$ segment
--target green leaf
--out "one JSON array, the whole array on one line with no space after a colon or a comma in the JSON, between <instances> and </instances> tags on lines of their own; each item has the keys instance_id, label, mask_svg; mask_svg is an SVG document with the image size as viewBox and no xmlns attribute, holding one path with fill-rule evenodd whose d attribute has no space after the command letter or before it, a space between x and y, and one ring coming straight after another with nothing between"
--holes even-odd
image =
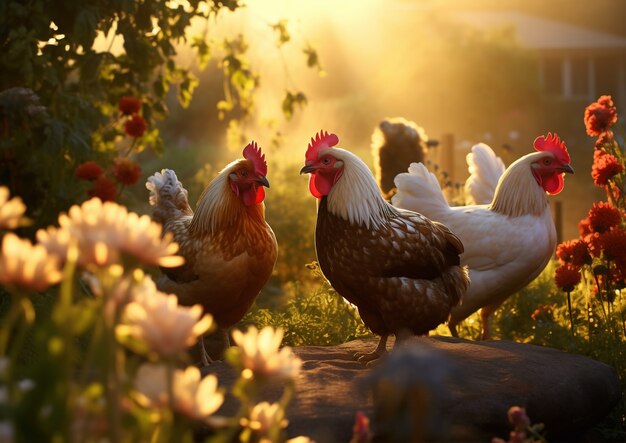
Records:
<instances>
[{"instance_id":1,"label":"green leaf","mask_svg":"<svg viewBox=\"0 0 626 443\"><path fill-rule=\"evenodd\" d=\"M287 23L288 23L286 19L280 19L277 23L269 25L277 34L278 39L276 45L279 47L290 41L291 37L287 28Z\"/></svg>"}]
</instances>

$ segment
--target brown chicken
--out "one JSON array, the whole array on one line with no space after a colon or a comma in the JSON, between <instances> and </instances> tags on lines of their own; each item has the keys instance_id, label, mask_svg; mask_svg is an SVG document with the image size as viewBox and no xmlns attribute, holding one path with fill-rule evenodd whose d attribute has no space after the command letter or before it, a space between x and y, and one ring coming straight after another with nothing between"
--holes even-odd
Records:
<instances>
[{"instance_id":1,"label":"brown chicken","mask_svg":"<svg viewBox=\"0 0 626 443\"><path fill-rule=\"evenodd\" d=\"M277 243L274 233L265 220L264 187L269 187L265 157L253 141L243 149L243 157L228 164L206 188L199 199L195 213L188 204L187 192L172 170L165 169L148 178L146 186L150 191L149 201L153 208L153 218L164 225L164 231L173 231L175 240L180 246L180 253L186 260L185 265L172 269L163 269L164 274L157 283L160 290L177 295L181 303L186 305L199 304L212 315L227 342L227 330L244 316L271 275L277 256Z\"/></svg>"},{"instance_id":2,"label":"brown chicken","mask_svg":"<svg viewBox=\"0 0 626 443\"><path fill-rule=\"evenodd\" d=\"M421 336L448 319L451 309L458 304L469 283L467 270L459 265L463 246L457 237L441 224L433 222L417 213L396 208L385 201L370 170L357 156L342 148L332 148L339 142L336 135L323 132L312 139L306 154L306 162L300 173L310 173L309 190L319 201L315 238L316 250L321 269L335 290L350 302L356 305L365 324L376 334L381 336L378 346L372 353L359 356L361 361L369 362L376 359L386 352L386 342L389 335L407 331Z\"/></svg>"}]
</instances>

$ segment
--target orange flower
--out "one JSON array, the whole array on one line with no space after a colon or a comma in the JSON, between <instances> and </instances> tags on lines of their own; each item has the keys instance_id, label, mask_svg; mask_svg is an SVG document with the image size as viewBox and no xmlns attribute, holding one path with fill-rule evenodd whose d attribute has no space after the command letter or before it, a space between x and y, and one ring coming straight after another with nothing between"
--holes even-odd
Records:
<instances>
[{"instance_id":1,"label":"orange flower","mask_svg":"<svg viewBox=\"0 0 626 443\"><path fill-rule=\"evenodd\" d=\"M599 202L593 204L588 216L591 230L593 232L603 233L620 223L622 218L620 210L616 208L607 202Z\"/></svg>"},{"instance_id":2,"label":"orange flower","mask_svg":"<svg viewBox=\"0 0 626 443\"><path fill-rule=\"evenodd\" d=\"M141 101L135 97L129 96L124 96L119 100L118 107L121 113L125 115L130 115L138 113L141 107Z\"/></svg>"},{"instance_id":3,"label":"orange flower","mask_svg":"<svg viewBox=\"0 0 626 443\"><path fill-rule=\"evenodd\" d=\"M117 181L125 185L131 185L137 182L141 175L141 168L139 164L133 161L128 158L118 158L114 160L114 164L112 168L112 172Z\"/></svg>"},{"instance_id":4,"label":"orange flower","mask_svg":"<svg viewBox=\"0 0 626 443\"><path fill-rule=\"evenodd\" d=\"M555 270L555 282L557 286L561 289L566 292L571 292L580 281L581 280L580 269L572 264L570 263L565 263Z\"/></svg>"},{"instance_id":5,"label":"orange flower","mask_svg":"<svg viewBox=\"0 0 626 443\"><path fill-rule=\"evenodd\" d=\"M603 95L595 102L591 104L585 109L584 116L584 120L587 134L590 136L598 136L617 121L617 112L611 96Z\"/></svg>"},{"instance_id":6,"label":"orange flower","mask_svg":"<svg viewBox=\"0 0 626 443\"><path fill-rule=\"evenodd\" d=\"M624 167L616 157L602 150L598 149L594 151L594 161L591 174L595 184L600 187L603 187L607 185L609 180L614 176L624 171Z\"/></svg>"},{"instance_id":7,"label":"orange flower","mask_svg":"<svg viewBox=\"0 0 626 443\"><path fill-rule=\"evenodd\" d=\"M147 128L147 124L145 120L139 114L134 114L127 120L124 127L126 134L132 137L138 137L142 136L145 132Z\"/></svg>"},{"instance_id":8,"label":"orange flower","mask_svg":"<svg viewBox=\"0 0 626 443\"><path fill-rule=\"evenodd\" d=\"M88 189L88 195L91 197L97 197L104 201L114 201L117 195L117 188L115 183L109 178L103 175L101 175L95 180L94 185L89 191Z\"/></svg>"},{"instance_id":9,"label":"orange flower","mask_svg":"<svg viewBox=\"0 0 626 443\"><path fill-rule=\"evenodd\" d=\"M76 167L75 171L75 175L78 179L83 180L91 181L95 180L102 175L103 169L94 161L86 161Z\"/></svg>"},{"instance_id":10,"label":"orange flower","mask_svg":"<svg viewBox=\"0 0 626 443\"><path fill-rule=\"evenodd\" d=\"M601 149L606 146L611 145L613 144L614 140L614 136L612 131L608 130L600 134L597 139L594 145L595 149Z\"/></svg>"}]
</instances>

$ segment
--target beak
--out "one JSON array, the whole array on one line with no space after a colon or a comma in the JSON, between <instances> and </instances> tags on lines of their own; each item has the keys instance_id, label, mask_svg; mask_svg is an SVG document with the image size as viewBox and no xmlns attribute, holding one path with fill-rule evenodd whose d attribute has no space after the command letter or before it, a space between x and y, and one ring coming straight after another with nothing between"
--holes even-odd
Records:
<instances>
[{"instance_id":1,"label":"beak","mask_svg":"<svg viewBox=\"0 0 626 443\"><path fill-rule=\"evenodd\" d=\"M306 173L310 173L315 171L317 168L311 165L306 165L300 170L300 174Z\"/></svg>"},{"instance_id":2,"label":"beak","mask_svg":"<svg viewBox=\"0 0 626 443\"><path fill-rule=\"evenodd\" d=\"M560 170L565 173L575 174L574 173L574 171L572 167L568 164L561 167Z\"/></svg>"},{"instance_id":3,"label":"beak","mask_svg":"<svg viewBox=\"0 0 626 443\"><path fill-rule=\"evenodd\" d=\"M261 177L256 179L255 182L257 182L259 184L268 188L270 188L270 184L268 180L265 176L263 176Z\"/></svg>"}]
</instances>

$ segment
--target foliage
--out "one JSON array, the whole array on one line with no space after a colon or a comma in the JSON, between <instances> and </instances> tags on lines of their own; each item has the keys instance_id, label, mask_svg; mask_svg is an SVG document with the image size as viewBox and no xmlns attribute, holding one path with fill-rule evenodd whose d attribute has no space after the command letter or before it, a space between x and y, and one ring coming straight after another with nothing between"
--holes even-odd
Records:
<instances>
[{"instance_id":1,"label":"foliage","mask_svg":"<svg viewBox=\"0 0 626 443\"><path fill-rule=\"evenodd\" d=\"M319 286L313 293L304 293L297 281L293 286L293 293L288 299L286 306L277 312L255 306L243 319L242 323L251 323L263 326L267 325L282 328L285 332L285 343L291 346L312 345L338 345L354 339L372 336L371 332L366 328L359 316L356 307L345 301L330 285L323 275L317 262L313 262L306 266L319 281Z\"/></svg>"},{"instance_id":2,"label":"foliage","mask_svg":"<svg viewBox=\"0 0 626 443\"><path fill-rule=\"evenodd\" d=\"M147 2L95 0L84 2L37 0L23 2L10 0L0 3L0 46L4 55L0 61L0 158L3 165L0 181L25 200L33 219L41 226L51 223L58 212L86 197L87 185L78 183L73 176L74 169L83 162L93 159L108 169L115 157L138 153L147 148L162 153L162 139L156 124L168 114L168 97L172 90L182 106L189 105L198 81L192 70L195 66L183 67L178 60L178 51L183 44L192 49L201 70L213 56L224 75L224 99L216 103L221 117L230 119L230 128L243 128L238 122L250 117L254 108L254 96L259 84L259 76L246 60L247 43L244 35L225 37L220 42L209 39L210 26L217 16L233 13L242 7L240 0ZM117 103L124 97L136 97L142 105L135 113L140 119L122 114ZM112 196L111 181L99 185L110 188L103 195ZM279 28L287 35L287 23L281 20ZM305 104L304 94L298 90L299 104ZM201 23L199 35L189 34ZM293 109L286 108L285 116L291 117ZM144 126L129 126L130 119Z\"/></svg>"},{"instance_id":3,"label":"foliage","mask_svg":"<svg viewBox=\"0 0 626 443\"><path fill-rule=\"evenodd\" d=\"M240 374L231 391L240 403L240 409L231 417L215 416L224 399L224 389L214 375L202 376L192 363L186 349L213 326L211 315L203 314L200 306L184 307L177 304L175 295L162 294L140 268L151 265L174 266L181 264L180 258L172 255L178 248L166 237L161 239L161 227L144 216L143 220L115 203L103 204L96 198L79 206L74 206L56 229L48 229L48 237L40 236L34 252L28 240L10 246L17 236L10 232L3 235L0 257L0 303L9 305L0 327L0 423L3 441L92 441L139 442L194 441L194 433L201 428L212 442L230 442L287 441L285 412L293 393L301 362L288 347L281 347L282 333L281 329L266 328L233 334L240 347L229 350L228 360ZM266 385L282 385L283 394L278 403L269 404L261 394ZM1 210L14 206L13 218L21 217L23 210L14 199L0 203ZM0 229L11 226L4 217ZM144 255L147 243L152 250ZM123 237L130 232L132 240Z\"/></svg>"}]
</instances>

